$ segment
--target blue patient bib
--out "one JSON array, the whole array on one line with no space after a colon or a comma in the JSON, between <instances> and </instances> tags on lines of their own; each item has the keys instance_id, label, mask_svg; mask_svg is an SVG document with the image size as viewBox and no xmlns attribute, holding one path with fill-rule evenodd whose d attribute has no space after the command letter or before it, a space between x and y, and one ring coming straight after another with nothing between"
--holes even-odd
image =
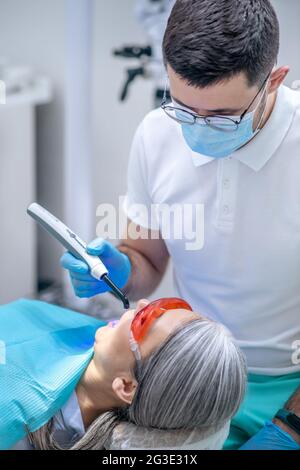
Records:
<instances>
[{"instance_id":1,"label":"blue patient bib","mask_svg":"<svg viewBox=\"0 0 300 470\"><path fill-rule=\"evenodd\" d=\"M90 361L94 351L93 347L96 330L108 323L88 316L39 301L20 300L0 307L0 340L2 356L0 363L0 449L4 451L26 436L27 430L34 432L50 420L68 400Z\"/></svg>"}]
</instances>

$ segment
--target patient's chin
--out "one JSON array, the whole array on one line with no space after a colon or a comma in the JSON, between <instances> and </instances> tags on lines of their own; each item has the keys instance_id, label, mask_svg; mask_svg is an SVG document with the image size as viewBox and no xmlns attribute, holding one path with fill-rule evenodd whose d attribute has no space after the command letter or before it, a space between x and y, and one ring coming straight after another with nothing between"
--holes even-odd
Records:
<instances>
[{"instance_id":1,"label":"patient's chin","mask_svg":"<svg viewBox=\"0 0 300 470\"><path fill-rule=\"evenodd\" d=\"M100 328L96 331L95 336L95 343L93 344L97 345L99 342L102 336L103 339L103 335L105 331L107 328L107 326L105 326Z\"/></svg>"}]
</instances>

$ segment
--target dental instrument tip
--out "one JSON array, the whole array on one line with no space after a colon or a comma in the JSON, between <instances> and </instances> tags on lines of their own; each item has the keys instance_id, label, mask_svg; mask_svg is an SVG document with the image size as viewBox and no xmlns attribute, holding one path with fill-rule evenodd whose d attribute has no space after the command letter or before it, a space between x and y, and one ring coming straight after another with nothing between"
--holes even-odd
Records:
<instances>
[{"instance_id":1,"label":"dental instrument tip","mask_svg":"<svg viewBox=\"0 0 300 470\"><path fill-rule=\"evenodd\" d=\"M105 275L103 275L101 279L107 284L122 302L125 310L129 309L130 307L129 299L126 296L114 283L107 275L106 273Z\"/></svg>"}]
</instances>

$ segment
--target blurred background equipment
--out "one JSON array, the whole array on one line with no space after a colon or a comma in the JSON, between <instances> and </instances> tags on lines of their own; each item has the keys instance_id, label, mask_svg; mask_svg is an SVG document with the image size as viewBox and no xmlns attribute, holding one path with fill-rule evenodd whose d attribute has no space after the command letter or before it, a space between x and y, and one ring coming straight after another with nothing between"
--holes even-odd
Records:
<instances>
[{"instance_id":1,"label":"blurred background equipment","mask_svg":"<svg viewBox=\"0 0 300 470\"><path fill-rule=\"evenodd\" d=\"M114 50L114 55L126 59L135 59L140 64L134 68L129 68L125 71L127 75L123 89L119 100L123 101L127 98L130 85L139 77L153 81L155 89L154 94L154 107L158 107L162 101L166 80L166 71L163 63L162 44L164 34L169 16L176 0L137 0L135 7L135 16L145 32L149 42L148 46L135 45L125 46L122 48Z\"/></svg>"}]
</instances>

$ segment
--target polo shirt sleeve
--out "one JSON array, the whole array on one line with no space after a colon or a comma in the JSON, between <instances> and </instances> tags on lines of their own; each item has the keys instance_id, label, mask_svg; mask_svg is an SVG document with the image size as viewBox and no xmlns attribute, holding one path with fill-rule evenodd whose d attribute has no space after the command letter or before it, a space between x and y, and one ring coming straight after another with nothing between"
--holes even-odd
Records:
<instances>
[{"instance_id":1,"label":"polo shirt sleeve","mask_svg":"<svg viewBox=\"0 0 300 470\"><path fill-rule=\"evenodd\" d=\"M127 193L124 200L123 209L128 218L136 224L148 229L156 231L159 230L159 226L152 203L149 187L149 177L147 169L147 157L144 142L144 124L142 121L135 134L131 149L127 177Z\"/></svg>"}]
</instances>

